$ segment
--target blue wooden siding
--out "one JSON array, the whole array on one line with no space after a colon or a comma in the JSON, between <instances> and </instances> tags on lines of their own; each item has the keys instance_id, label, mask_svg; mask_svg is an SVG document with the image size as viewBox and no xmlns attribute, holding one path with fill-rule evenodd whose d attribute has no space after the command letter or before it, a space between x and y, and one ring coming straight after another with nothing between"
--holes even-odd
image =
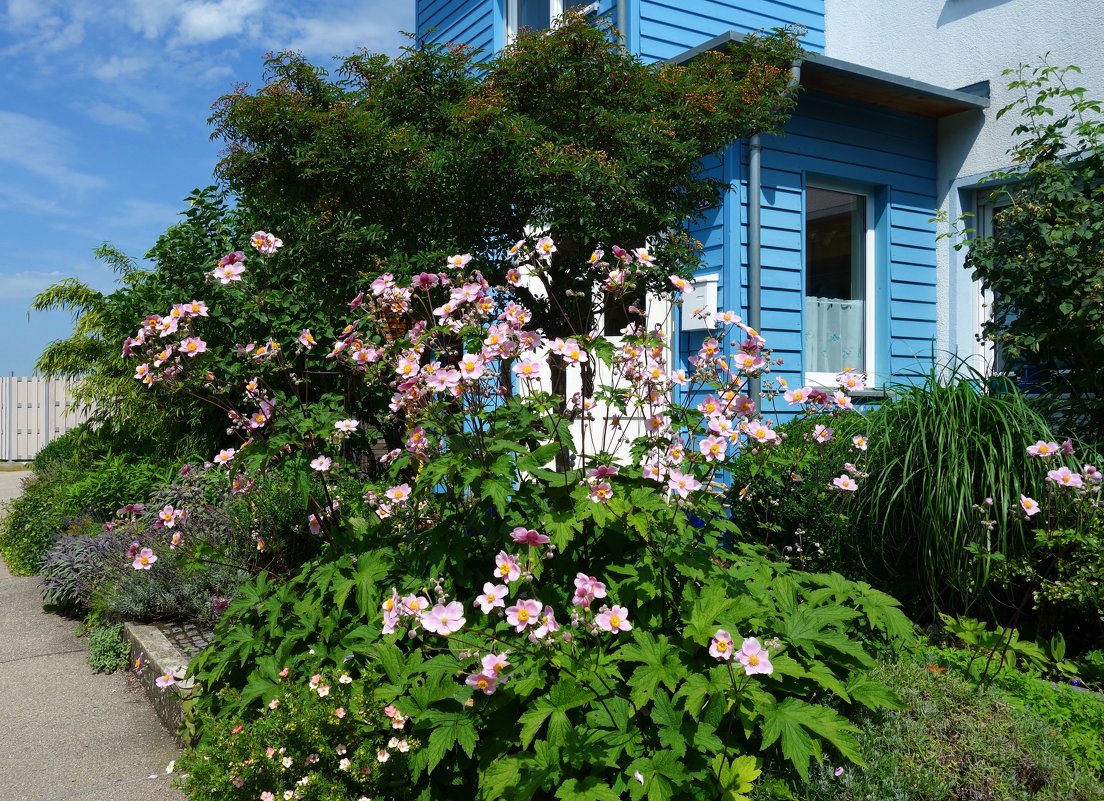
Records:
<instances>
[{"instance_id":1,"label":"blue wooden siding","mask_svg":"<svg viewBox=\"0 0 1104 801\"><path fill-rule=\"evenodd\" d=\"M785 363L777 373L796 385L804 381L803 349L804 299L804 189L811 179L843 182L873 196L875 240L875 300L876 328L875 373L879 383L904 380L930 367L936 330L936 276L935 225L930 221L936 208L935 124L932 120L807 92L782 136L763 138L763 335Z\"/></svg>"},{"instance_id":2,"label":"blue wooden siding","mask_svg":"<svg viewBox=\"0 0 1104 801\"><path fill-rule=\"evenodd\" d=\"M629 0L629 47L646 61L660 61L672 58L716 36L732 30L743 33L752 33L793 24L803 25L808 30L801 42L807 49L820 52L824 49L824 0L664 0Z\"/></svg>"},{"instance_id":3,"label":"blue wooden siding","mask_svg":"<svg viewBox=\"0 0 1104 801\"><path fill-rule=\"evenodd\" d=\"M704 212L700 219L693 221L688 231L702 246L702 264L696 275L700 276L712 274L718 276L717 296L719 309L737 308L740 302L740 281L738 275L738 266L733 263L729 246L733 231L734 207L733 192L726 192L719 205ZM678 338L677 366L693 373L689 360L700 348L705 338L712 335L712 331L689 331L681 334ZM736 186L732 172L734 160L726 154L708 158L703 165L702 175ZM691 309L680 309L676 314L675 327L681 332L684 315L689 315ZM695 401L705 396L701 393L692 393Z\"/></svg>"},{"instance_id":4,"label":"blue wooden siding","mask_svg":"<svg viewBox=\"0 0 1104 801\"><path fill-rule=\"evenodd\" d=\"M770 374L799 387L804 381L803 346L805 294L804 213L805 188L809 181L835 181L873 196L875 240L875 307L876 321L875 377L879 384L907 380L931 367L936 329L936 276L935 225L930 221L936 208L935 123L931 120L809 92L804 94L782 137L763 137L761 209L762 334L783 364ZM725 177L733 186L720 205L690 230L706 245L702 273L721 273L719 306L747 316L747 143L737 143L726 152ZM700 333L688 333L677 337L677 362L684 367L705 336ZM780 398L775 410L780 418L789 417L790 409ZM723 245L717 244L718 231L723 235Z\"/></svg>"},{"instance_id":5,"label":"blue wooden siding","mask_svg":"<svg viewBox=\"0 0 1104 801\"><path fill-rule=\"evenodd\" d=\"M483 51L484 57L492 55L505 44L505 0L416 0L416 32L419 41L438 43L461 43Z\"/></svg>"}]
</instances>

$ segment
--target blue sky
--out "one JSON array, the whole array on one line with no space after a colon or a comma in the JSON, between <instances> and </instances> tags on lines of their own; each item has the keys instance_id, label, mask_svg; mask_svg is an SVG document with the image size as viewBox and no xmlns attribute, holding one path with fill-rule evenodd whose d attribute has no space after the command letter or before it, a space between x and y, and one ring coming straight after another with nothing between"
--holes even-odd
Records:
<instances>
[{"instance_id":1,"label":"blue sky","mask_svg":"<svg viewBox=\"0 0 1104 801\"><path fill-rule=\"evenodd\" d=\"M49 341L67 336L72 326L67 314L28 312L33 295L50 284L70 275L106 292L114 286L111 272L94 259L94 250L105 240L139 259L172 222L191 189L211 184L220 144L210 141L207 120L212 102L241 82L259 85L265 52L297 48L317 64L328 65L361 47L394 55L407 42L399 32L413 30L414 0L0 0L0 251L0 374L29 375L39 353Z\"/></svg>"}]
</instances>

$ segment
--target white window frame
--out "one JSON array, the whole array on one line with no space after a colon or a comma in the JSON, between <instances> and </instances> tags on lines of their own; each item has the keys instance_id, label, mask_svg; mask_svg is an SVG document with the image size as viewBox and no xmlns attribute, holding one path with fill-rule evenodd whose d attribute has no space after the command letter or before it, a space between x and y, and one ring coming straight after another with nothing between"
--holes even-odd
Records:
<instances>
[{"instance_id":1,"label":"white window frame","mask_svg":"<svg viewBox=\"0 0 1104 801\"><path fill-rule=\"evenodd\" d=\"M507 44L512 43L516 38L518 32L519 8L519 0L506 0L506 38ZM549 18L553 22L564 13L564 0L548 0L549 8Z\"/></svg>"},{"instance_id":2,"label":"white window frame","mask_svg":"<svg viewBox=\"0 0 1104 801\"><path fill-rule=\"evenodd\" d=\"M818 189L849 194L864 198L864 214L865 230L863 238L863 263L865 274L863 278L864 296L864 365L844 365L861 370L866 376L866 386L873 387L878 385L875 372L877 349L876 325L878 300L876 294L877 243L875 221L875 199L872 190L841 182L837 183L829 179L818 178L807 180L805 189ZM806 370L804 376L806 385L830 388L837 388L836 373L826 372L812 372ZM802 304L807 296L807 265L803 265L802 286ZM803 203L802 216L802 231L804 236L806 213ZM804 359L804 330L802 332L803 363ZM802 317L804 321L805 312L803 304Z\"/></svg>"},{"instance_id":3,"label":"white window frame","mask_svg":"<svg viewBox=\"0 0 1104 801\"><path fill-rule=\"evenodd\" d=\"M992 320L992 308L994 297L992 290L984 288L981 282L976 281L978 303L977 330L976 334L981 358L986 370L989 374L1001 374L1005 369L995 342L984 338L983 325ZM978 238L990 238L994 232L994 218L996 214L1012 205L1011 199L1002 199L995 202L988 199L994 190L991 186L977 190L976 208L977 234Z\"/></svg>"}]
</instances>

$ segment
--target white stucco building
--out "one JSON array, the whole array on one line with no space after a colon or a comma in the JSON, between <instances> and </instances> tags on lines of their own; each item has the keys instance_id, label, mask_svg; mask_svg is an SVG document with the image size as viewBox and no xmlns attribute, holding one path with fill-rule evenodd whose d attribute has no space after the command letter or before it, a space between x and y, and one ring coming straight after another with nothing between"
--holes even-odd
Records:
<instances>
[{"instance_id":1,"label":"white stucco building","mask_svg":"<svg viewBox=\"0 0 1104 801\"><path fill-rule=\"evenodd\" d=\"M1002 72L1022 64L1078 65L1082 70L1074 85L1086 88L1088 97L1104 99L1104 66L1101 62L1101 46L1104 41L1104 2L1092 0L825 0L825 54L834 57L939 86L984 90L978 85L988 81L990 104L985 110L949 116L938 121L937 188L938 207L952 220L967 212L977 215L967 224L984 232L991 222L988 191L978 187L991 171L1011 167L1007 152L1014 141L1013 130L1022 120L1016 112L998 118L998 112L1016 98ZM965 251L956 251L946 237L937 243L937 346L940 351L972 358L975 365L986 362L986 349L975 339L984 313L980 290L963 267Z\"/></svg>"}]
</instances>

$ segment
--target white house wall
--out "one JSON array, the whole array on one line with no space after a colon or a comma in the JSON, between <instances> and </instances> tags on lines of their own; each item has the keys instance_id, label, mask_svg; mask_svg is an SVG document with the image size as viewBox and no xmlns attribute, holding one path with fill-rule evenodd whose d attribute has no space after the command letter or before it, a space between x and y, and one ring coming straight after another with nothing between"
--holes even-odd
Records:
<instances>
[{"instance_id":1,"label":"white house wall","mask_svg":"<svg viewBox=\"0 0 1104 801\"><path fill-rule=\"evenodd\" d=\"M1100 64L1100 51L1104 36L1104 1L1090 0L825 0L825 55L948 88L958 88L988 80L992 102L987 110L956 115L940 121L937 189L940 208L952 218L973 209L971 188L992 171L1010 166L1007 155L1019 117L1013 113L997 120L997 112L1015 99L1001 71L1022 64L1039 64L1045 53L1053 66L1078 65L1084 71L1072 79L1088 90L1088 97L1104 99L1104 68ZM979 359L980 351L974 337L979 325L979 291L963 267L964 253L954 251L949 240L941 240L937 252L937 349Z\"/></svg>"}]
</instances>

